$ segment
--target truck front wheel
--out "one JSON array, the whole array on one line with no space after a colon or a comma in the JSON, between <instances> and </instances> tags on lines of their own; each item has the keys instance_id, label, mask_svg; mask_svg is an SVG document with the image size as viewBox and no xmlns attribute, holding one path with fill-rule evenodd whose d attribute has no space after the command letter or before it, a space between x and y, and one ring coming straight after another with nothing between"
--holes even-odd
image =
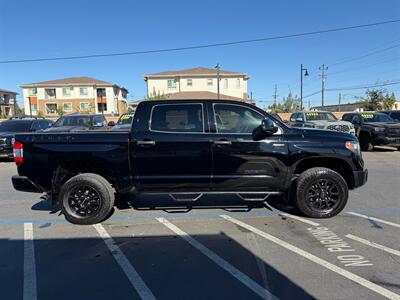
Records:
<instances>
[{"instance_id":1,"label":"truck front wheel","mask_svg":"<svg viewBox=\"0 0 400 300\"><path fill-rule=\"evenodd\" d=\"M104 178L96 174L88 173L83 173L70 178L61 188L59 196L59 201L61 208L61 210L67 220L74 224L87 225L99 223L107 217L113 208L115 195L111 184Z\"/></svg>"},{"instance_id":2,"label":"truck front wheel","mask_svg":"<svg viewBox=\"0 0 400 300\"><path fill-rule=\"evenodd\" d=\"M340 174L328 168L317 167L304 171L299 177L297 183L297 188L295 200L295 204L302 214L308 217L315 218L327 218L332 217L341 212L347 203L348 195L348 187L346 182Z\"/></svg>"}]
</instances>

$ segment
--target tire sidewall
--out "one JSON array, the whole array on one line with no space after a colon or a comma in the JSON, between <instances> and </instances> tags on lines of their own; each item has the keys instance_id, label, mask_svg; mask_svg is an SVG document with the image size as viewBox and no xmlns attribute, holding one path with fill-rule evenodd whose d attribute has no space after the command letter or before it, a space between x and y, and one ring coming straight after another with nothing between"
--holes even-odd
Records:
<instances>
[{"instance_id":1,"label":"tire sidewall","mask_svg":"<svg viewBox=\"0 0 400 300\"><path fill-rule=\"evenodd\" d=\"M69 179L62 187L60 192L59 199L61 210L67 220L73 224L88 225L99 223L105 219L113 208L114 200L114 196L112 192L108 183L105 179L95 174L80 174ZM68 199L72 191L80 186L88 186L94 189L98 194L99 198L101 202L100 207L96 213L90 216L86 217L80 217L73 213L69 206Z\"/></svg>"},{"instance_id":2,"label":"tire sidewall","mask_svg":"<svg viewBox=\"0 0 400 300\"><path fill-rule=\"evenodd\" d=\"M328 218L336 215L342 211L347 204L348 196L348 189L347 184L341 175L332 170L324 168L313 168L316 170L311 169L302 174L304 178L300 178L297 186L296 197L295 201L298 208L302 213L308 217L317 218ZM308 205L307 200L307 195L308 191L311 186L315 181L321 179L328 179L332 181L337 185L339 192L340 197L338 205L332 210L327 212L319 212L314 210Z\"/></svg>"}]
</instances>

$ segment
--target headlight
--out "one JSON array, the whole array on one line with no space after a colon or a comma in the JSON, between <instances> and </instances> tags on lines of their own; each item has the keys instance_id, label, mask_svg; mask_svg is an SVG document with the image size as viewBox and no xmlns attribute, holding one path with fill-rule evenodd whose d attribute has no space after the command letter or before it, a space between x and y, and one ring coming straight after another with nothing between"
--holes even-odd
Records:
<instances>
[{"instance_id":1,"label":"headlight","mask_svg":"<svg viewBox=\"0 0 400 300\"><path fill-rule=\"evenodd\" d=\"M384 132L385 130L385 128L383 128L375 127L374 130L376 132Z\"/></svg>"},{"instance_id":2,"label":"headlight","mask_svg":"<svg viewBox=\"0 0 400 300\"><path fill-rule=\"evenodd\" d=\"M360 147L358 142L354 141L348 141L345 143L345 147L349 150L357 154L361 153L360 152Z\"/></svg>"}]
</instances>

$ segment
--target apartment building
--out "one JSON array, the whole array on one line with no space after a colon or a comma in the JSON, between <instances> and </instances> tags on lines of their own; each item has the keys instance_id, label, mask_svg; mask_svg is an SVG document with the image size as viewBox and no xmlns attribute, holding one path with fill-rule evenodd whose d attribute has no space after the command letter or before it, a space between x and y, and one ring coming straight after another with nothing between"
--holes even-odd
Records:
<instances>
[{"instance_id":1,"label":"apartment building","mask_svg":"<svg viewBox=\"0 0 400 300\"><path fill-rule=\"evenodd\" d=\"M218 76L217 69L198 67L176 71L168 71L144 75L144 79L147 85L147 97L153 97L159 95L166 95L166 98L183 98L198 94L198 92L203 92L202 94L215 98L217 97L218 86L217 81L219 77L220 98L228 98L237 100L248 101L247 83L250 77L245 73L220 70Z\"/></svg>"},{"instance_id":2,"label":"apartment building","mask_svg":"<svg viewBox=\"0 0 400 300\"><path fill-rule=\"evenodd\" d=\"M78 112L83 113L102 113L108 115L119 115L127 111L127 98L128 90L116 84L88 77L72 77L62 79L26 84L21 85L24 100L25 114L32 115L57 116L61 110L65 114Z\"/></svg>"},{"instance_id":3,"label":"apartment building","mask_svg":"<svg viewBox=\"0 0 400 300\"><path fill-rule=\"evenodd\" d=\"M0 89L0 118L3 117L10 117L16 114L16 107L17 109L16 102L16 96L18 93L4 89Z\"/></svg>"}]
</instances>

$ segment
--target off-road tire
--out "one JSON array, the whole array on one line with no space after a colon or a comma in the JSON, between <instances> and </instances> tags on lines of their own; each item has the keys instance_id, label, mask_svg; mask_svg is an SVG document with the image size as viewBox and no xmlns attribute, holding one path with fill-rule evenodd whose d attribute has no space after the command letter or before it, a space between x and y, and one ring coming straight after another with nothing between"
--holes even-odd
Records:
<instances>
[{"instance_id":1,"label":"off-road tire","mask_svg":"<svg viewBox=\"0 0 400 300\"><path fill-rule=\"evenodd\" d=\"M295 203L300 212L307 217L314 218L329 218L334 216L341 212L347 203L348 197L348 187L346 182L340 174L328 168L316 167L317 168L312 168L305 171L298 177L297 185ZM320 182L322 180L327 182L331 182L338 194L336 204L330 209L325 209L327 211L319 210L314 207L315 203L309 200L311 196L310 191L314 185Z\"/></svg>"},{"instance_id":2,"label":"off-road tire","mask_svg":"<svg viewBox=\"0 0 400 300\"><path fill-rule=\"evenodd\" d=\"M59 196L59 204L62 212L67 220L73 224L86 225L95 224L101 222L108 217L114 205L115 196L113 187L111 185L105 178L99 175L91 173L85 173L74 176L62 185ZM93 214L86 216L81 216L74 212L73 208L70 204L70 195L80 187L87 187L96 193L96 199L99 204L97 210Z\"/></svg>"},{"instance_id":3,"label":"off-road tire","mask_svg":"<svg viewBox=\"0 0 400 300\"><path fill-rule=\"evenodd\" d=\"M365 134L362 134L359 139L360 145L361 150L364 151L372 151L373 149L373 145L371 144L371 140L369 136Z\"/></svg>"}]
</instances>

